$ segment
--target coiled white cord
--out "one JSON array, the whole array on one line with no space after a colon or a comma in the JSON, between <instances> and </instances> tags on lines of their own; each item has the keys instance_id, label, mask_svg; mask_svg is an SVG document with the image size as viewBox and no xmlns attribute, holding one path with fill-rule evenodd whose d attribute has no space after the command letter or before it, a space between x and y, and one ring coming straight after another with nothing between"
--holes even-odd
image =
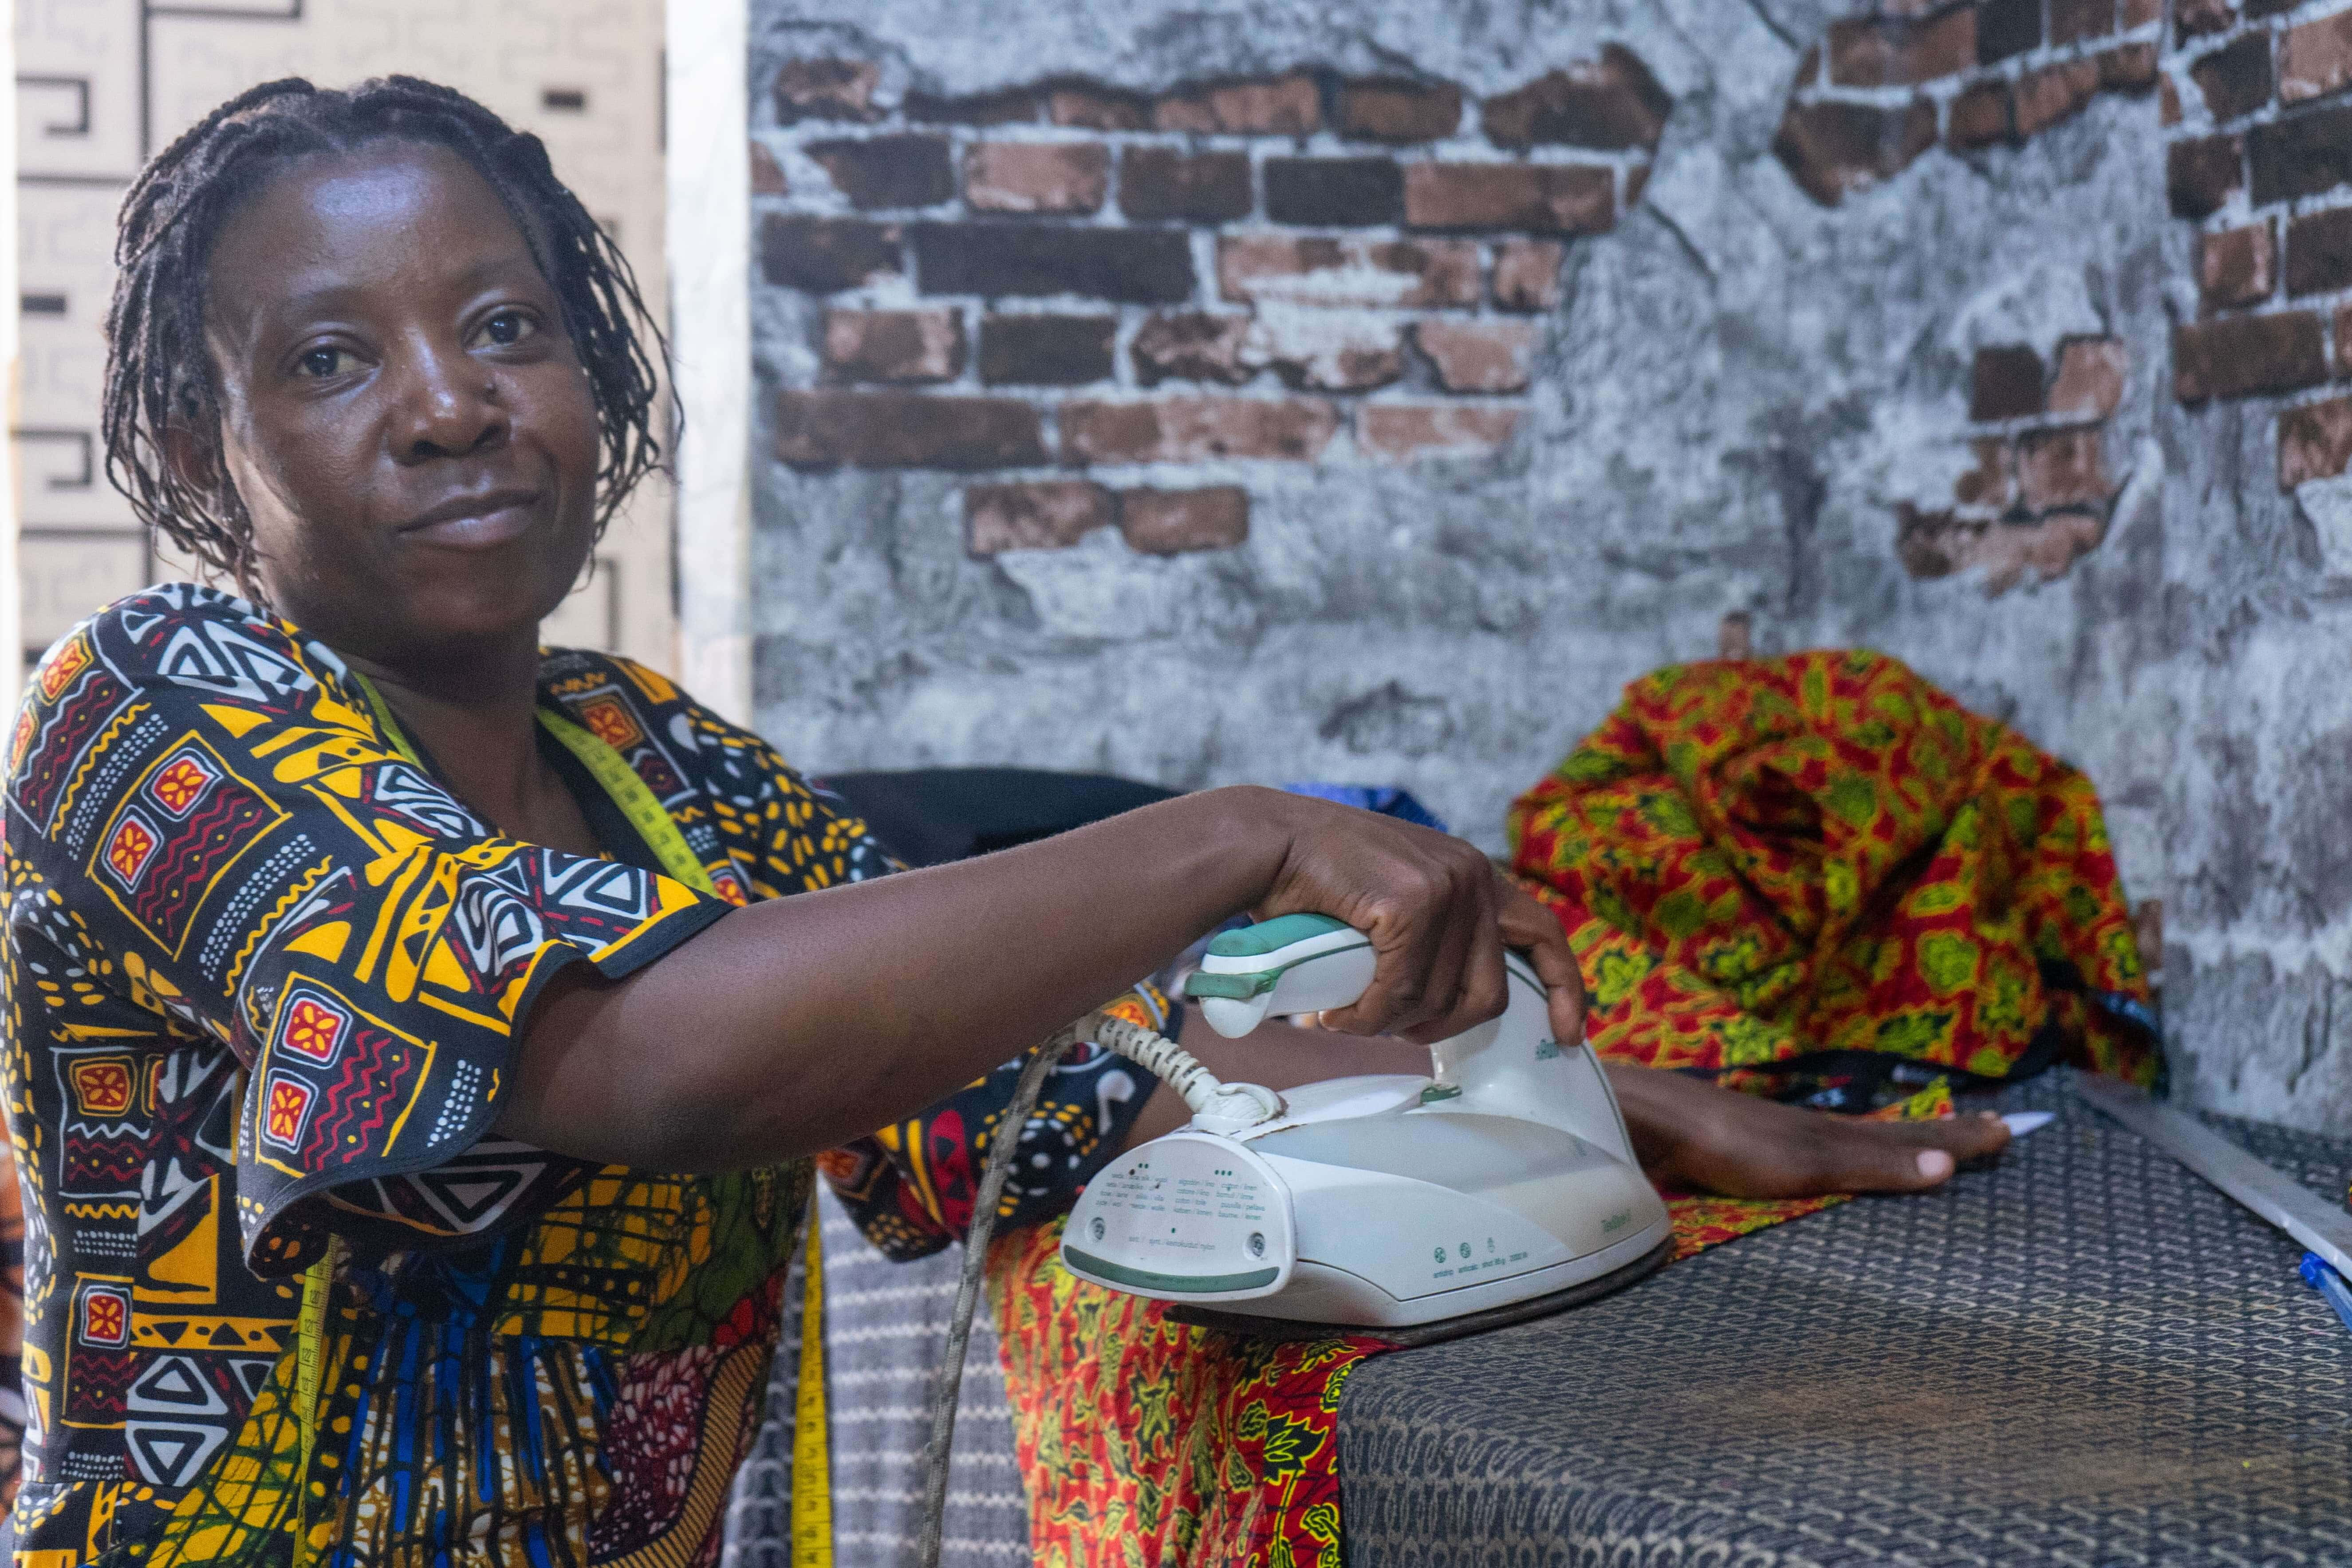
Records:
<instances>
[{"instance_id":1,"label":"coiled white cord","mask_svg":"<svg viewBox=\"0 0 2352 1568\"><path fill-rule=\"evenodd\" d=\"M1073 1046L1087 1038L1137 1063L1179 1093L1200 1124L1220 1131L1236 1131L1279 1115L1283 1102L1272 1091L1252 1084L1225 1084L1176 1042L1150 1029L1097 1010L1056 1032L1041 1045L1024 1066L1008 1106L993 1132L975 1202L946 1350L932 1392L930 1436L926 1447L925 1501L918 1559L919 1568L937 1568L942 1545L951 1447L970 1336L990 1243L1015 1150L1037 1104L1045 1079Z\"/></svg>"}]
</instances>

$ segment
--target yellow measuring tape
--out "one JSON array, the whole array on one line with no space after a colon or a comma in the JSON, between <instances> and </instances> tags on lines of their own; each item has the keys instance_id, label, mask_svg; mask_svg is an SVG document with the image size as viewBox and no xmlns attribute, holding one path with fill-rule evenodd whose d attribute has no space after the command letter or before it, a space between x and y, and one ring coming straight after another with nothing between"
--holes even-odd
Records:
<instances>
[{"instance_id":1,"label":"yellow measuring tape","mask_svg":"<svg viewBox=\"0 0 2352 1568\"><path fill-rule=\"evenodd\" d=\"M818 1207L813 1195L805 1226L805 1281L796 1392L791 1500L791 1563L793 1568L834 1568L829 1456L829 1434L823 1333L823 1258Z\"/></svg>"},{"instance_id":2,"label":"yellow measuring tape","mask_svg":"<svg viewBox=\"0 0 2352 1568\"><path fill-rule=\"evenodd\" d=\"M816 1205L813 1196L806 1220L805 1288L794 1420L792 1562L794 1568L833 1568L828 1406L823 1352L823 1261ZM676 823L635 771L612 746L569 720L543 707L536 711L539 723L582 764L652 850L667 876L704 893L718 897L715 881L689 847ZM297 1369L302 1438L303 1484L306 1489L320 1417L320 1363L327 1304L340 1249L338 1243L306 1273L297 1345ZM373 683L354 673L388 739L407 760L423 770L424 763ZM295 1568L303 1568L310 1555L304 1518L298 1512Z\"/></svg>"}]
</instances>

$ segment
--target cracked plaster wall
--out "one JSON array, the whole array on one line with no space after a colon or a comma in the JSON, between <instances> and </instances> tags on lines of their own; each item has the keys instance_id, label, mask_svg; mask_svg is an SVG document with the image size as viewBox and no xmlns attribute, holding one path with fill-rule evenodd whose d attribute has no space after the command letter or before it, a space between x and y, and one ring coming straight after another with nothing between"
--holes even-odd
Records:
<instances>
[{"instance_id":1,"label":"cracked plaster wall","mask_svg":"<svg viewBox=\"0 0 2352 1568\"><path fill-rule=\"evenodd\" d=\"M1662 663L1712 655L1724 616L1746 613L1760 653L1827 644L1880 647L2089 772L2104 795L2129 897L2164 900L2166 996L2176 1078L2200 1103L2316 1128L2352 1118L2352 1002L2337 1007L2352 921L2352 846L2343 800L2352 771L2352 576L2331 569L2314 524L2277 486L2271 402L2182 406L2170 395L2168 331L2196 313L2194 236L2167 213L2165 155L2152 98L2105 97L2029 142L1959 158L1937 150L1831 209L1806 196L1771 150L1801 55L1847 7L1792 0L1381 4L996 0L757 0L752 43L754 135L774 125L766 87L785 59L839 56L883 62L882 92L978 93L1066 71L1150 92L1183 79L1281 72L1305 61L1350 73L1431 72L1484 97L1624 42L1675 99L1646 187L1613 231L1570 246L1559 307L1544 321L1527 417L1500 453L1404 465L1190 465L1251 492L1249 537L1236 549L1146 556L1100 529L1068 548L968 556L955 473L761 468L755 535L761 727L812 770L971 762L1100 769L1183 785L1312 777L1408 785L1475 840L1499 848L1502 809L1608 710L1622 683ZM2062 575L1992 594L1982 571L1918 581L1895 552L1897 508L1945 506L1963 471L1975 349L2113 336L2129 347L2126 391L2106 431L2107 465L2123 489L2101 542ZM811 384L815 307L804 295L757 289L754 340L763 388Z\"/></svg>"}]
</instances>

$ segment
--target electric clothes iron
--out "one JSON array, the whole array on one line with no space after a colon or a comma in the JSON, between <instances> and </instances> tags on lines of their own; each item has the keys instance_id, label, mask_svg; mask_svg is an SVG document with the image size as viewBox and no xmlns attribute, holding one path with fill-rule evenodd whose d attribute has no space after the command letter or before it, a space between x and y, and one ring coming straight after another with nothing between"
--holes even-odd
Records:
<instances>
[{"instance_id":1,"label":"electric clothes iron","mask_svg":"<svg viewBox=\"0 0 2352 1568\"><path fill-rule=\"evenodd\" d=\"M1286 1338L1341 1326L1399 1330L1469 1320L1456 1332L1534 1316L1603 1293L1662 1263L1670 1250L1667 1210L1641 1172L1612 1091L1588 1045L1551 1037L1545 987L1519 957L1507 956L1508 1005L1500 1017L1432 1047L1433 1076L1376 1075L1328 1080L1279 1095L1258 1085L1221 1084L1211 1097L1186 1091L1196 1115L1187 1127L1125 1152L1088 1184L1067 1222L1060 1257L1072 1274L1112 1289L1183 1305L1184 1319ZM1266 1018L1343 1007L1360 997L1374 973L1367 935L1325 916L1296 913L1218 936L1184 988L1220 1035L1240 1037Z\"/></svg>"}]
</instances>

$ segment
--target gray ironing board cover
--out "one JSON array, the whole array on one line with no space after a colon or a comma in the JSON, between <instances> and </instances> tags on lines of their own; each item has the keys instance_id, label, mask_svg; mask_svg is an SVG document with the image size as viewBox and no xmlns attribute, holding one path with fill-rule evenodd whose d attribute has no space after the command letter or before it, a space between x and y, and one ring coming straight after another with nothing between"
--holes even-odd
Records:
<instances>
[{"instance_id":1,"label":"gray ironing board cover","mask_svg":"<svg viewBox=\"0 0 2352 1568\"><path fill-rule=\"evenodd\" d=\"M2006 1094L2001 1106L2060 1113L1999 1163L1929 1196L1858 1201L1711 1250L1602 1302L1539 1322L1365 1363L1348 1384L1339 1420L1349 1568L1412 1564L1706 1568L2352 1564L2352 1335L2294 1272L2301 1249L2067 1093L2062 1072ZM2213 1118L2227 1135L2341 1205L2352 1170L2352 1142Z\"/></svg>"}]
</instances>

